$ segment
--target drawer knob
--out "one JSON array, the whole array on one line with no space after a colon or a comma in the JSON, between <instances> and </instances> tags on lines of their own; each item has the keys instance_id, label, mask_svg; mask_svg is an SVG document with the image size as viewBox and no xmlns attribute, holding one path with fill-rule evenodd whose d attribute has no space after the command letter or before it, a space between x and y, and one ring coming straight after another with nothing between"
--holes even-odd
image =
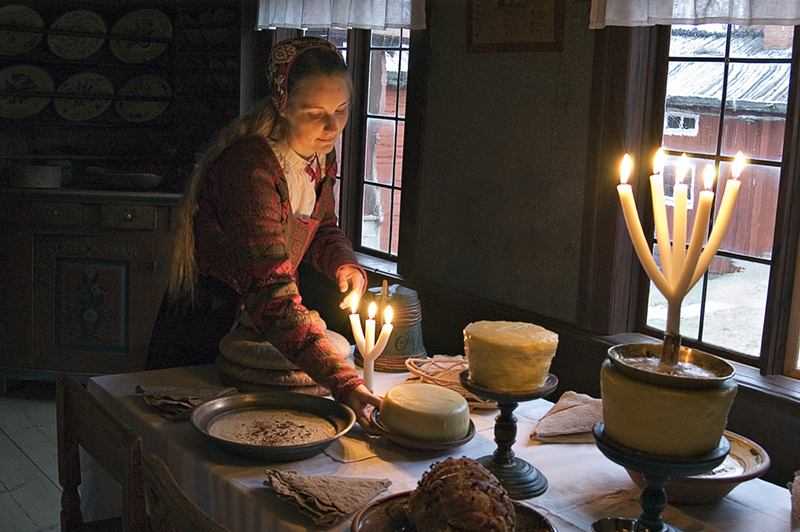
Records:
<instances>
[{"instance_id":1,"label":"drawer knob","mask_svg":"<svg viewBox=\"0 0 800 532\"><path fill-rule=\"evenodd\" d=\"M132 220L135 218L134 214L130 212L129 212L124 215L125 220L131 221Z\"/></svg>"}]
</instances>

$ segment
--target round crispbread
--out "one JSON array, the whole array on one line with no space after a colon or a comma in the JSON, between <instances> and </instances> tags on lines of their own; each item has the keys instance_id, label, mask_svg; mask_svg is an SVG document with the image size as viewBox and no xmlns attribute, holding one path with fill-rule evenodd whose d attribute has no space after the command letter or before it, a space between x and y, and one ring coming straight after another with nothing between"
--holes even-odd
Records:
<instances>
[{"instance_id":1,"label":"round crispbread","mask_svg":"<svg viewBox=\"0 0 800 532\"><path fill-rule=\"evenodd\" d=\"M299 393L321 397L331 395L328 389L318 385L304 386L277 386L253 383L245 381L220 373L219 377L221 382L226 386L236 387L240 393L247 393L270 392L275 391Z\"/></svg>"},{"instance_id":2,"label":"round crispbread","mask_svg":"<svg viewBox=\"0 0 800 532\"><path fill-rule=\"evenodd\" d=\"M248 327L240 327L224 336L220 342L220 354L231 362L243 366L268 370L299 370L297 366L287 359L256 330Z\"/></svg>"},{"instance_id":3,"label":"round crispbread","mask_svg":"<svg viewBox=\"0 0 800 532\"><path fill-rule=\"evenodd\" d=\"M316 384L305 372L298 370L276 370L256 368L246 366L232 362L223 356L218 356L215 362L218 372L244 381L256 384L263 384L273 386L307 386Z\"/></svg>"}]
</instances>

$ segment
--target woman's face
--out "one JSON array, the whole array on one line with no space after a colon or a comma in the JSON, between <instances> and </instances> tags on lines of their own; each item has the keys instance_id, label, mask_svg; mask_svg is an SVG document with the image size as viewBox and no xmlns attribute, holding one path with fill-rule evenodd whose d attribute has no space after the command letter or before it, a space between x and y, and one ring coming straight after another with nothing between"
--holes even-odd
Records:
<instances>
[{"instance_id":1,"label":"woman's face","mask_svg":"<svg viewBox=\"0 0 800 532\"><path fill-rule=\"evenodd\" d=\"M326 154L332 150L348 119L350 96L350 85L346 76L332 75L319 75L305 79L297 85L290 95L285 108L281 115L286 119L287 125L286 139L291 148L302 157L311 157L315 152Z\"/></svg>"}]
</instances>

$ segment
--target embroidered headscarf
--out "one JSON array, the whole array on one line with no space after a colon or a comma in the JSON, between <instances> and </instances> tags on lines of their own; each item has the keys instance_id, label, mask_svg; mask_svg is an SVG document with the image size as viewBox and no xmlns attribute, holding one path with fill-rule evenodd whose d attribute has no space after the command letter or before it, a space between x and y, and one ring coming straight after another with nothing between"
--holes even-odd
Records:
<instances>
[{"instance_id":1,"label":"embroidered headscarf","mask_svg":"<svg viewBox=\"0 0 800 532\"><path fill-rule=\"evenodd\" d=\"M267 76L269 81L271 98L276 109L280 112L284 110L288 97L288 83L290 70L295 60L303 53L312 49L325 49L333 51L342 56L337 47L328 41L318 37L307 36L282 41L273 47L267 69Z\"/></svg>"}]
</instances>

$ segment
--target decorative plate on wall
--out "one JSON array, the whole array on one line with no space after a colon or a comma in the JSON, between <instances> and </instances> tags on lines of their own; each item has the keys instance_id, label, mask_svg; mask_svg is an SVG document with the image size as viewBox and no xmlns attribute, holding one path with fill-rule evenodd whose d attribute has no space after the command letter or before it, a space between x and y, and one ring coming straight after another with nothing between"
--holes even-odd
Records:
<instances>
[{"instance_id":1,"label":"decorative plate on wall","mask_svg":"<svg viewBox=\"0 0 800 532\"><path fill-rule=\"evenodd\" d=\"M54 106L59 115L68 120L80 121L92 119L103 113L111 104L111 99L73 98L55 98ZM113 86L107 78L99 74L90 72L85 72L70 77L59 86L57 92L72 95L103 94L114 94Z\"/></svg>"},{"instance_id":2,"label":"decorative plate on wall","mask_svg":"<svg viewBox=\"0 0 800 532\"><path fill-rule=\"evenodd\" d=\"M128 96L132 98L119 100L115 104L115 108L123 119L133 122L143 122L151 120L160 115L169 105L169 101L158 99L171 97L171 88L168 82L160 76L146 74L134 78L127 82L119 91L120 96Z\"/></svg>"},{"instance_id":3,"label":"decorative plate on wall","mask_svg":"<svg viewBox=\"0 0 800 532\"><path fill-rule=\"evenodd\" d=\"M168 43L163 41L171 38L173 30L170 19L162 12L152 9L141 9L124 15L112 28L110 46L113 54L120 60L127 63L141 63L149 61L157 57L167 49Z\"/></svg>"},{"instance_id":4,"label":"decorative plate on wall","mask_svg":"<svg viewBox=\"0 0 800 532\"><path fill-rule=\"evenodd\" d=\"M34 49L40 42L43 36L42 32L35 32L8 30L0 30L0 54L7 55L19 55ZM40 29L44 28L44 22L41 16L34 10L28 7L20 5L11 5L0 8L0 25L17 26L25 28L35 28Z\"/></svg>"},{"instance_id":5,"label":"decorative plate on wall","mask_svg":"<svg viewBox=\"0 0 800 532\"><path fill-rule=\"evenodd\" d=\"M47 72L40 68L28 65L16 65L0 71L0 91L10 93L0 96L0 117L16 119L25 118L36 114L43 110L51 100L51 96L43 97L35 96L35 93L51 93L55 90L52 78Z\"/></svg>"},{"instance_id":6,"label":"decorative plate on wall","mask_svg":"<svg viewBox=\"0 0 800 532\"><path fill-rule=\"evenodd\" d=\"M90 37L71 35L49 34L48 39L48 44L52 52L60 58L70 60L79 60L90 56L99 50L105 41L105 37ZM106 25L103 19L96 13L86 10L76 10L65 13L51 25L51 29L100 35L106 35Z\"/></svg>"}]
</instances>

